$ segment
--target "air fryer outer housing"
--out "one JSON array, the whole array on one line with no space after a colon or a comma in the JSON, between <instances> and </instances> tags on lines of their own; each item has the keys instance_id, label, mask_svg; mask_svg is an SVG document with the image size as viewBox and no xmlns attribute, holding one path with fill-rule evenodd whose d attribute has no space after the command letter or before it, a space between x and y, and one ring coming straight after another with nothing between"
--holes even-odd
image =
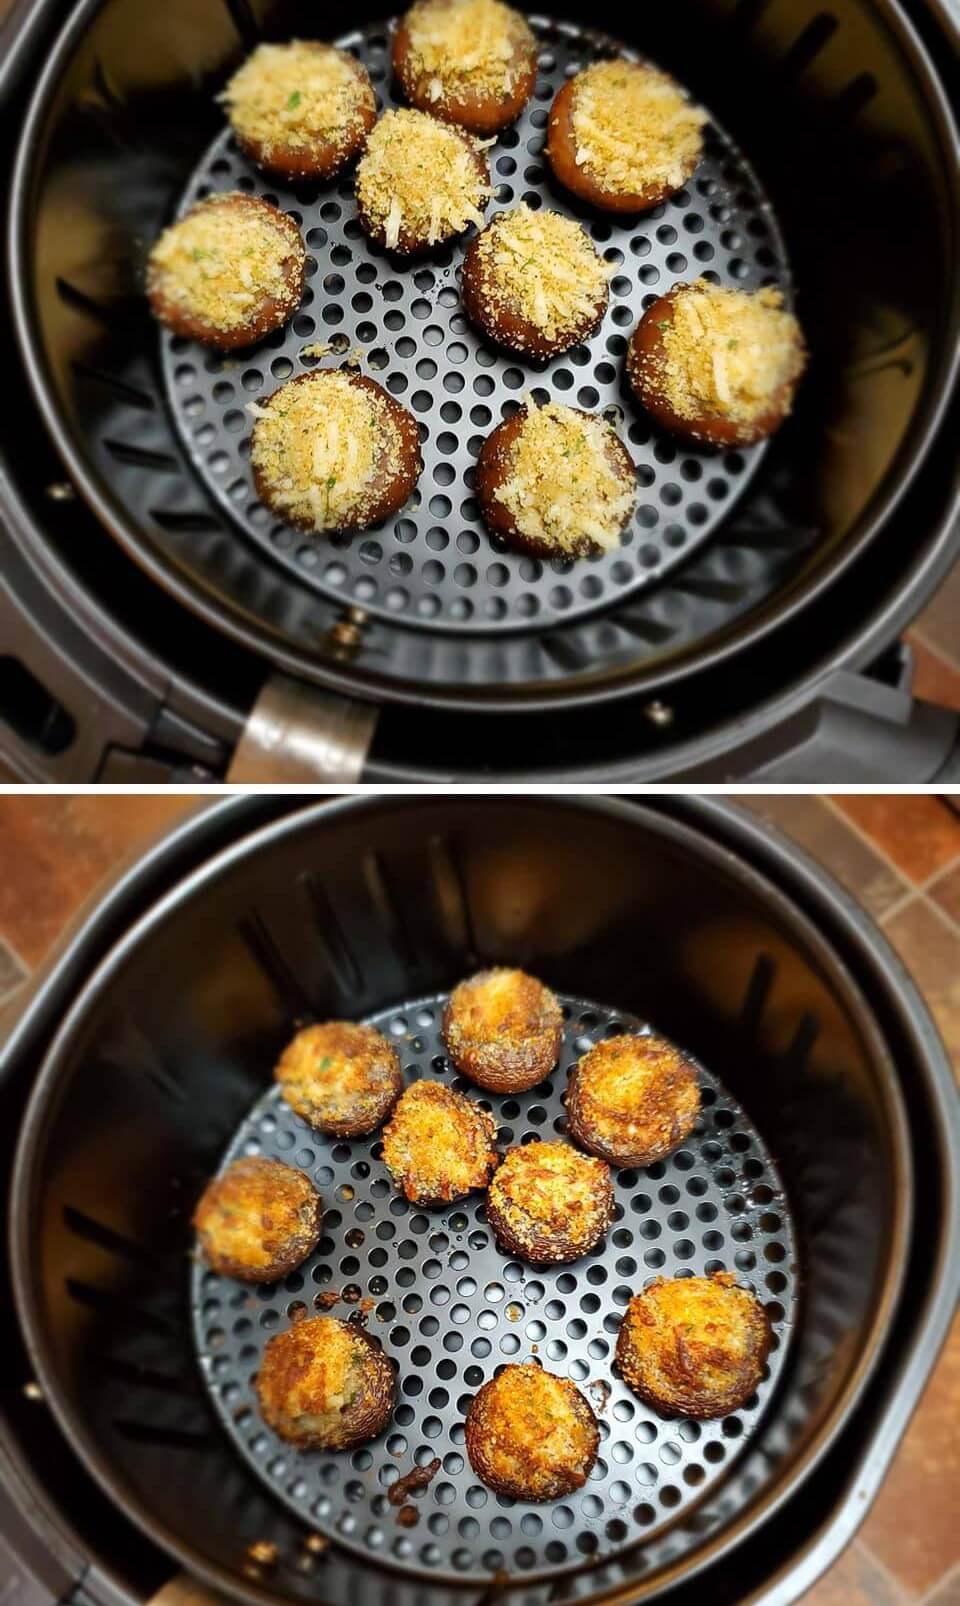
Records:
<instances>
[{"instance_id":1,"label":"air fryer outer housing","mask_svg":"<svg viewBox=\"0 0 960 1606\"><path fill-rule=\"evenodd\" d=\"M957 33L947 10L921 9L911 20L883 2L872 19L854 0L834 29L813 18L790 47L786 12L711 14L711 24L759 40L770 53L765 95L781 71L797 106L833 94L854 74L837 103L837 117L856 119L898 65L896 41L914 51L929 75L922 90L910 83L911 112L900 133L927 167L919 185L931 288L910 303L931 324L907 365L932 386L925 412L906 430L902 387L884 429L868 409L867 439L900 431L897 467L853 545L824 543L820 570L779 570L778 588L748 615L719 543L702 573L699 560L677 572L683 596L654 591L654 604L704 629L708 655L668 658L640 649L634 690L594 653L585 682L576 644L555 629L530 645L554 661L540 691L525 690L517 676L516 647L506 640L472 666L469 685L454 697L436 678L445 654L424 642L419 683L390 683L391 655L411 665L407 626L353 626L325 662L266 644L252 627L258 592L249 575L250 619L239 631L211 601L203 621L183 611L177 584L151 584L122 560L54 463L38 464L36 423L27 413L11 425L28 431L29 455L12 440L5 572L14 651L39 684L5 749L17 769L49 778L184 778L222 775L269 667L375 702L382 712L362 777L373 782L389 780L727 778L930 778L949 772L956 717L911 703L903 670L883 654L953 561L957 539L955 469L948 416L957 277L951 270L956 144L936 78L955 67ZM808 304L819 304L819 361L811 374L810 400L789 447L770 455L781 466L830 411L830 385L848 388L852 372L834 367L839 307L855 308L858 275L894 265L893 237L861 267L842 255L858 232L842 219L857 186L840 177L806 237L801 213L790 216L791 249ZM6 29L11 148L60 7L21 7ZM779 536L751 493L733 521L761 520L746 546L774 550ZM844 53L862 28L874 51L885 33L891 48L857 78ZM875 372L902 373L894 342L864 369L873 409L882 393ZM871 110L866 148L873 177L886 173ZM898 164L891 155L883 212L894 217ZM96 8L87 4L73 24L76 49ZM827 296L818 265L839 251ZM893 303L911 295L903 277L889 286ZM70 303L62 313L78 338L80 310ZM256 26L243 8L233 18L242 36ZM670 29L661 17L656 40L670 53ZM614 9L605 20L629 33L630 22ZM842 490L828 476L818 490L822 498ZM69 444L48 412L62 449ZM634 619L638 642L649 627ZM750 156L749 126L739 134ZM271 604L284 616L279 588Z\"/></svg>"},{"instance_id":2,"label":"air fryer outer housing","mask_svg":"<svg viewBox=\"0 0 960 1606\"><path fill-rule=\"evenodd\" d=\"M786 1603L807 1587L850 1536L875 1490L947 1327L957 1284L956 1174L957 1132L949 1066L931 1023L901 967L861 911L796 850L735 810L708 800L665 799L653 809L686 823L739 860L770 877L785 895L817 922L862 987L899 1069L909 1118L911 1145L924 1160L917 1169L916 1232L908 1259L908 1280L881 1363L865 1396L815 1477L782 1511L770 1515L756 1535L694 1586L679 1585L670 1595L680 1603L710 1587L720 1600ZM109 1508L74 1463L43 1406L23 1397L16 1386L6 1400L5 1437L8 1491L34 1535L34 1566L49 1575L57 1551L67 1569L90 1564L86 1585L94 1599L143 1599L161 1583L172 1565L133 1531L119 1507ZM0 1069L8 1133L12 1133L44 1044L99 955L186 872L289 806L270 800L243 800L218 806L183 826L123 879L41 982L16 1024ZM251 1599L270 1599L269 1581L247 1591ZM24 1480L39 1476L40 1486L29 1499ZM561 808L589 815L589 805L560 803ZM83 1530L64 1538L62 1524ZM25 1364L15 1384L29 1375Z\"/></svg>"}]
</instances>

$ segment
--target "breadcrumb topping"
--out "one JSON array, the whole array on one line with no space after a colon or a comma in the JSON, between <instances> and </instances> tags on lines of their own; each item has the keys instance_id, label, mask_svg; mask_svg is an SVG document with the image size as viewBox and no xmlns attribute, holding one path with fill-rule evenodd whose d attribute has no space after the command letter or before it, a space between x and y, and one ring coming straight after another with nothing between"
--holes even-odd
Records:
<instances>
[{"instance_id":1,"label":"breadcrumb topping","mask_svg":"<svg viewBox=\"0 0 960 1606\"><path fill-rule=\"evenodd\" d=\"M581 224L550 210L534 210L525 204L497 215L479 237L476 247L485 276L484 299L494 310L498 305L534 325L550 341L578 332L596 316L598 302L606 298L612 268L601 259Z\"/></svg>"},{"instance_id":2,"label":"breadcrumb topping","mask_svg":"<svg viewBox=\"0 0 960 1606\"><path fill-rule=\"evenodd\" d=\"M704 1417L726 1414L751 1393L759 1382L769 1346L769 1328L762 1308L753 1293L737 1284L733 1274L722 1272L709 1277L659 1279L629 1302L618 1338L616 1363L629 1385L644 1397L665 1408Z\"/></svg>"},{"instance_id":3,"label":"breadcrumb topping","mask_svg":"<svg viewBox=\"0 0 960 1606\"><path fill-rule=\"evenodd\" d=\"M299 232L292 220L236 191L203 200L161 234L150 253L147 290L216 330L226 331L247 323L269 299L292 300L288 279L293 259L304 254Z\"/></svg>"},{"instance_id":4,"label":"breadcrumb topping","mask_svg":"<svg viewBox=\"0 0 960 1606\"><path fill-rule=\"evenodd\" d=\"M677 1046L655 1035L625 1034L598 1042L579 1062L571 1096L574 1115L591 1136L614 1151L669 1148L690 1131L701 1106L695 1068Z\"/></svg>"},{"instance_id":5,"label":"breadcrumb topping","mask_svg":"<svg viewBox=\"0 0 960 1606\"><path fill-rule=\"evenodd\" d=\"M316 1433L335 1428L340 1414L355 1401L362 1387L365 1353L362 1342L347 1324L333 1317L320 1316L303 1321L272 1338L265 1351L257 1386L266 1420L301 1433Z\"/></svg>"},{"instance_id":6,"label":"breadcrumb topping","mask_svg":"<svg viewBox=\"0 0 960 1606\"><path fill-rule=\"evenodd\" d=\"M210 1181L195 1210L194 1223L203 1247L219 1262L233 1262L251 1272L269 1269L302 1239L305 1250L316 1233L318 1216L318 1196L306 1174L280 1162L258 1157L247 1157L233 1162L223 1175Z\"/></svg>"},{"instance_id":7,"label":"breadcrumb topping","mask_svg":"<svg viewBox=\"0 0 960 1606\"><path fill-rule=\"evenodd\" d=\"M404 1092L383 1135L384 1160L398 1186L412 1199L454 1199L485 1185L498 1159L493 1144L495 1126L490 1116L463 1096L436 1082L418 1081Z\"/></svg>"},{"instance_id":8,"label":"breadcrumb topping","mask_svg":"<svg viewBox=\"0 0 960 1606\"><path fill-rule=\"evenodd\" d=\"M686 181L699 159L702 145L701 132L708 115L689 101L672 77L650 66L616 59L591 65L577 77L570 111L576 163L610 191L625 195L639 194L653 186L677 189Z\"/></svg>"},{"instance_id":9,"label":"breadcrumb topping","mask_svg":"<svg viewBox=\"0 0 960 1606\"><path fill-rule=\"evenodd\" d=\"M652 377L669 405L680 418L697 419L706 413L747 424L762 414L799 377L804 365L802 334L795 316L783 307L782 293L770 287L754 292L722 288L700 278L670 297L671 315L660 322L662 356L655 351L646 357Z\"/></svg>"},{"instance_id":10,"label":"breadcrumb topping","mask_svg":"<svg viewBox=\"0 0 960 1606\"><path fill-rule=\"evenodd\" d=\"M535 41L525 18L499 0L417 0L405 18L410 42L410 65L415 76L429 78L427 94L437 104L466 90L493 95L509 93L521 77L527 55L535 49Z\"/></svg>"},{"instance_id":11,"label":"breadcrumb topping","mask_svg":"<svg viewBox=\"0 0 960 1606\"><path fill-rule=\"evenodd\" d=\"M610 448L617 439L614 431L601 419L550 401L542 407L528 406L521 429L510 450L507 479L497 492L497 500L509 511L520 533L570 555L582 551L586 543L605 551L614 549L635 502L636 490L632 475L628 481L612 458Z\"/></svg>"},{"instance_id":12,"label":"breadcrumb topping","mask_svg":"<svg viewBox=\"0 0 960 1606\"><path fill-rule=\"evenodd\" d=\"M226 107L232 127L242 141L258 148L267 160L276 151L302 150L321 143L336 150L352 147L364 127L360 112L375 109L375 98L366 74L348 53L319 42L292 41L284 44L263 44L257 47L226 85L218 98Z\"/></svg>"},{"instance_id":13,"label":"breadcrumb topping","mask_svg":"<svg viewBox=\"0 0 960 1606\"><path fill-rule=\"evenodd\" d=\"M483 210L493 190L481 176L476 157L477 145L462 131L415 110L403 109L386 113L371 132L356 174L356 192L360 207L373 226L384 233L387 249L397 249L402 233L418 242L434 244L464 230L471 222L483 228Z\"/></svg>"},{"instance_id":14,"label":"breadcrumb topping","mask_svg":"<svg viewBox=\"0 0 960 1606\"><path fill-rule=\"evenodd\" d=\"M596 1456L599 1433L589 1405L573 1384L530 1363L509 1366L480 1390L472 1406L467 1426L467 1440L472 1462L486 1481L532 1499L549 1499L583 1484Z\"/></svg>"},{"instance_id":15,"label":"breadcrumb topping","mask_svg":"<svg viewBox=\"0 0 960 1606\"><path fill-rule=\"evenodd\" d=\"M398 1058L393 1046L371 1026L348 1022L333 1021L304 1028L288 1044L273 1073L289 1105L307 1119L322 1125L346 1122L369 1128L383 1116L384 1104L401 1091L402 1081Z\"/></svg>"},{"instance_id":16,"label":"breadcrumb topping","mask_svg":"<svg viewBox=\"0 0 960 1606\"><path fill-rule=\"evenodd\" d=\"M375 501L382 481L402 472L402 436L384 396L339 370L316 370L279 388L265 405L251 404L248 409L256 419L251 441L251 462L271 489L271 505L293 522L320 531L361 524Z\"/></svg>"},{"instance_id":17,"label":"breadcrumb topping","mask_svg":"<svg viewBox=\"0 0 960 1606\"><path fill-rule=\"evenodd\" d=\"M538 1141L509 1151L491 1182L488 1198L513 1235L522 1243L532 1235L561 1234L570 1251L589 1248L610 1221L613 1203L609 1169L602 1161L579 1153L568 1144Z\"/></svg>"}]
</instances>

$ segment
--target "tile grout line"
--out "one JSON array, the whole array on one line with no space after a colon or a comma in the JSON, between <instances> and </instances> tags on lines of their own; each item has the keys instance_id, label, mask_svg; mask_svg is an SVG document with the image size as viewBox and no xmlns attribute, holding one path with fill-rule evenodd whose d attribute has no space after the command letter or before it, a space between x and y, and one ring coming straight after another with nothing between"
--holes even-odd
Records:
<instances>
[{"instance_id":1,"label":"tile grout line","mask_svg":"<svg viewBox=\"0 0 960 1606\"><path fill-rule=\"evenodd\" d=\"M870 849L875 857L879 859L887 868L892 870L898 880L906 890L904 896L917 890L915 884L911 883L885 849L835 803L829 794L819 794L818 801L856 838Z\"/></svg>"},{"instance_id":2,"label":"tile grout line","mask_svg":"<svg viewBox=\"0 0 960 1606\"><path fill-rule=\"evenodd\" d=\"M929 1606L944 1587L952 1582L956 1582L959 1587L960 1585L960 1562L957 1562L944 1573L941 1577L922 1598L917 1606ZM960 1598L960 1587L958 1588L958 1598Z\"/></svg>"},{"instance_id":3,"label":"tile grout line","mask_svg":"<svg viewBox=\"0 0 960 1606\"><path fill-rule=\"evenodd\" d=\"M5 949L12 959L15 967L18 967L22 974L20 978L8 992L3 995L4 999L8 998L30 979L32 968L28 965L12 942L4 935L0 933L0 948Z\"/></svg>"},{"instance_id":4,"label":"tile grout line","mask_svg":"<svg viewBox=\"0 0 960 1606\"><path fill-rule=\"evenodd\" d=\"M898 1606L908 1606L911 1597L905 1584L876 1552L867 1539L858 1536L854 1542L865 1554L874 1568L880 1573L884 1580L891 1588ZM942 1577L935 1588L944 1581ZM923 1606L919 1601L916 1606Z\"/></svg>"},{"instance_id":5,"label":"tile grout line","mask_svg":"<svg viewBox=\"0 0 960 1606\"><path fill-rule=\"evenodd\" d=\"M923 882L920 890L927 892L933 889L938 882L960 866L960 852L955 857L942 866Z\"/></svg>"},{"instance_id":6,"label":"tile grout line","mask_svg":"<svg viewBox=\"0 0 960 1606\"><path fill-rule=\"evenodd\" d=\"M960 662L952 656L949 652L926 635L922 628L915 623L910 629L909 634L915 637L927 651L940 660L947 668L957 672L960 668Z\"/></svg>"}]
</instances>

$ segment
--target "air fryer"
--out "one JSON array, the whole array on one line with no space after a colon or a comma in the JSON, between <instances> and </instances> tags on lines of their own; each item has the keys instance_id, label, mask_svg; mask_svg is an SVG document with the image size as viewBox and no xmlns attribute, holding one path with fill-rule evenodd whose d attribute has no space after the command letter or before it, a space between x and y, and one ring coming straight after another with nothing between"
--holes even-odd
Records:
<instances>
[{"instance_id":1,"label":"air fryer","mask_svg":"<svg viewBox=\"0 0 960 1606\"><path fill-rule=\"evenodd\" d=\"M581 217L615 270L611 311L593 340L540 368L494 355L463 319L456 283L462 245L401 269L360 234L349 182L279 191L237 155L213 96L257 38L340 34L337 18L280 5L175 4L148 16L130 0L84 0L63 20L52 4L25 8L8 27L7 80L11 91L10 288L18 370L27 377L31 403L9 420L5 515L12 649L2 665L8 754L25 776L448 779L736 776L923 779L950 772L957 717L911 701L909 664L895 638L953 563L957 533L951 417L956 361L957 146L940 76L954 63L955 28L943 12L853 1L832 9L695 0L637 18L620 6L537 17L541 70L532 105L490 152L498 208L528 196ZM813 355L794 416L771 444L733 453L690 451L653 429L622 386L624 340L645 305L672 282L701 272L748 287L777 282L795 299ZM416 413L426 468L412 504L381 527L347 537L303 539L269 517L249 482L247 404L313 362L320 342L328 364L359 348L364 366ZM639 508L621 549L597 562L549 565L493 548L472 498L473 465L483 436L528 390L608 412L640 465ZM192 197L235 186L275 197L299 217L312 261L305 304L284 331L228 363L157 330L142 298L145 252L161 228ZM655 58L701 97L712 117L704 163L678 198L625 224L579 208L555 188L541 161L546 107L567 71L619 45ZM343 38L370 66L381 101L389 100L389 20L361 11Z\"/></svg>"},{"instance_id":2,"label":"air fryer","mask_svg":"<svg viewBox=\"0 0 960 1606\"><path fill-rule=\"evenodd\" d=\"M177 833L128 885L76 936L12 1035L3 1062L6 1098L17 1100L9 1228L12 1286L25 1354L8 1401L8 1495L29 1526L33 1509L16 1493L25 1475L39 1482L42 1523L80 1526L99 1566L130 1571L133 1599L144 1599L178 1568L233 1600L661 1599L789 1601L862 1515L934 1356L956 1292L955 1123L946 1058L916 994L872 925L801 856L731 810L681 799L658 805L465 797L459 800L363 799L289 811L269 802L222 809ZM570 1267L526 1268L493 1245L478 1196L424 1213L390 1189L376 1137L338 1144L294 1121L270 1090L273 1059L298 1022L331 1014L374 1019L398 1042L406 1076L454 1080L437 1033L441 1000L458 977L491 959L525 964L557 989L568 1005L564 1048L553 1076L519 1100L491 1100L504 1143L563 1130L561 1095L569 1062L586 1040L640 1018L681 1041L704 1065L704 1113L696 1133L670 1161L616 1178L616 1215L606 1244ZM766 1378L743 1410L713 1425L657 1418L609 1373L624 1297L654 1274L729 1268L766 1302L777 1339ZM266 1337L334 1291L363 1316L398 1369L398 1405L388 1431L372 1445L334 1457L295 1452L276 1443L258 1419L249 1384ZM463 1415L476 1388L503 1362L534 1357L594 1392L603 1433L596 1475L574 1499L537 1507L493 1497L472 1474L463 1449ZM283 1285L239 1291L191 1262L190 1211L204 1180L230 1149L275 1153L315 1174L328 1212L316 1257ZM405 1528L386 1494L392 1478L438 1457L442 1466Z\"/></svg>"}]
</instances>

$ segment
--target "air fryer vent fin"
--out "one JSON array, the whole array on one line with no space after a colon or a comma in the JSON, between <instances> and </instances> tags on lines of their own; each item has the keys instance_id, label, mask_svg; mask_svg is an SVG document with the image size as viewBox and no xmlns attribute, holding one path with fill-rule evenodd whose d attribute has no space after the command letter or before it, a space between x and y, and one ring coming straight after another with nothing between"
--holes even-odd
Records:
<instances>
[{"instance_id":1,"label":"air fryer vent fin","mask_svg":"<svg viewBox=\"0 0 960 1606\"><path fill-rule=\"evenodd\" d=\"M101 1223L81 1210L66 1204L63 1209L63 1220L68 1229L77 1236L117 1255L139 1263L145 1260L154 1261L157 1257L153 1248L128 1239L108 1226Z\"/></svg>"},{"instance_id":2,"label":"air fryer vent fin","mask_svg":"<svg viewBox=\"0 0 960 1606\"><path fill-rule=\"evenodd\" d=\"M267 928L258 910L252 910L238 924L239 933L252 956L284 1003L288 1013L295 1019L311 1019L314 1014L313 1003L297 979Z\"/></svg>"},{"instance_id":3,"label":"air fryer vent fin","mask_svg":"<svg viewBox=\"0 0 960 1606\"><path fill-rule=\"evenodd\" d=\"M799 76L809 66L826 45L836 31L839 25L837 19L829 13L821 12L814 17L802 31L783 59L783 69L788 75Z\"/></svg>"},{"instance_id":4,"label":"air fryer vent fin","mask_svg":"<svg viewBox=\"0 0 960 1606\"><path fill-rule=\"evenodd\" d=\"M624 610L617 618L616 623L630 635L653 646L659 646L670 640L675 633L669 626L646 615L632 610Z\"/></svg>"},{"instance_id":5,"label":"air fryer vent fin","mask_svg":"<svg viewBox=\"0 0 960 1606\"><path fill-rule=\"evenodd\" d=\"M478 952L460 856L448 838L437 835L429 839L428 852L432 873L436 905L444 933L453 951L466 962L473 963Z\"/></svg>"},{"instance_id":6,"label":"air fryer vent fin","mask_svg":"<svg viewBox=\"0 0 960 1606\"><path fill-rule=\"evenodd\" d=\"M363 862L363 875L371 900L390 941L397 955L410 972L417 968L416 951L408 928L401 913L402 903L393 893L380 855L373 850L365 855Z\"/></svg>"},{"instance_id":7,"label":"air fryer vent fin","mask_svg":"<svg viewBox=\"0 0 960 1606\"><path fill-rule=\"evenodd\" d=\"M251 48L259 42L260 31L249 0L224 0L225 8L245 47Z\"/></svg>"},{"instance_id":8,"label":"air fryer vent fin","mask_svg":"<svg viewBox=\"0 0 960 1606\"><path fill-rule=\"evenodd\" d=\"M805 1066L820 1031L820 1024L815 1017L805 1012L799 1022L784 1057L787 1063L798 1070Z\"/></svg>"},{"instance_id":9,"label":"air fryer vent fin","mask_svg":"<svg viewBox=\"0 0 960 1606\"><path fill-rule=\"evenodd\" d=\"M216 1442L214 1434L208 1432L175 1428L122 1418L114 1419L113 1426L122 1436L130 1440L181 1449L196 1450L206 1449Z\"/></svg>"},{"instance_id":10,"label":"air fryer vent fin","mask_svg":"<svg viewBox=\"0 0 960 1606\"><path fill-rule=\"evenodd\" d=\"M83 313L112 332L116 332L118 320L124 316L126 304L122 299L118 298L106 303L101 302L82 291L65 278L58 276L55 280L56 289L62 302L72 309Z\"/></svg>"},{"instance_id":11,"label":"air fryer vent fin","mask_svg":"<svg viewBox=\"0 0 960 1606\"><path fill-rule=\"evenodd\" d=\"M156 472L180 474L180 467L176 459L167 454L156 450L105 437L103 444L118 462Z\"/></svg>"},{"instance_id":12,"label":"air fryer vent fin","mask_svg":"<svg viewBox=\"0 0 960 1606\"><path fill-rule=\"evenodd\" d=\"M201 1398L201 1391L195 1377L190 1375L172 1376L141 1365L133 1364L116 1356L104 1356L102 1363L103 1369L119 1381L160 1393L191 1400Z\"/></svg>"},{"instance_id":13,"label":"air fryer vent fin","mask_svg":"<svg viewBox=\"0 0 960 1606\"><path fill-rule=\"evenodd\" d=\"M157 508L150 508L149 513L151 518L164 529L175 532L187 534L192 533L207 533L222 529L222 523L211 513L202 509L194 510L177 510Z\"/></svg>"},{"instance_id":14,"label":"air fryer vent fin","mask_svg":"<svg viewBox=\"0 0 960 1606\"><path fill-rule=\"evenodd\" d=\"M155 1331L166 1333L180 1325L167 1317L145 1308L120 1294L99 1288L78 1279L67 1277L64 1282L67 1293L74 1301L111 1318L128 1323L133 1322Z\"/></svg>"},{"instance_id":15,"label":"air fryer vent fin","mask_svg":"<svg viewBox=\"0 0 960 1606\"><path fill-rule=\"evenodd\" d=\"M756 1037L760 1021L763 1015L776 972L776 964L768 954L759 954L750 977L741 1011L741 1023L745 1034L751 1039Z\"/></svg>"},{"instance_id":16,"label":"air fryer vent fin","mask_svg":"<svg viewBox=\"0 0 960 1606\"><path fill-rule=\"evenodd\" d=\"M100 370L78 360L73 361L73 371L79 378L104 387L129 404L144 411L154 411L157 404L154 397L117 375Z\"/></svg>"},{"instance_id":17,"label":"air fryer vent fin","mask_svg":"<svg viewBox=\"0 0 960 1606\"><path fill-rule=\"evenodd\" d=\"M869 73L861 73L850 82L841 92L836 101L836 109L838 120L851 121L856 118L875 97L878 91L877 80Z\"/></svg>"},{"instance_id":18,"label":"air fryer vent fin","mask_svg":"<svg viewBox=\"0 0 960 1606\"><path fill-rule=\"evenodd\" d=\"M299 880L313 913L316 933L328 965L342 991L359 993L363 986L362 973L348 942L345 931L318 876L304 871Z\"/></svg>"}]
</instances>

